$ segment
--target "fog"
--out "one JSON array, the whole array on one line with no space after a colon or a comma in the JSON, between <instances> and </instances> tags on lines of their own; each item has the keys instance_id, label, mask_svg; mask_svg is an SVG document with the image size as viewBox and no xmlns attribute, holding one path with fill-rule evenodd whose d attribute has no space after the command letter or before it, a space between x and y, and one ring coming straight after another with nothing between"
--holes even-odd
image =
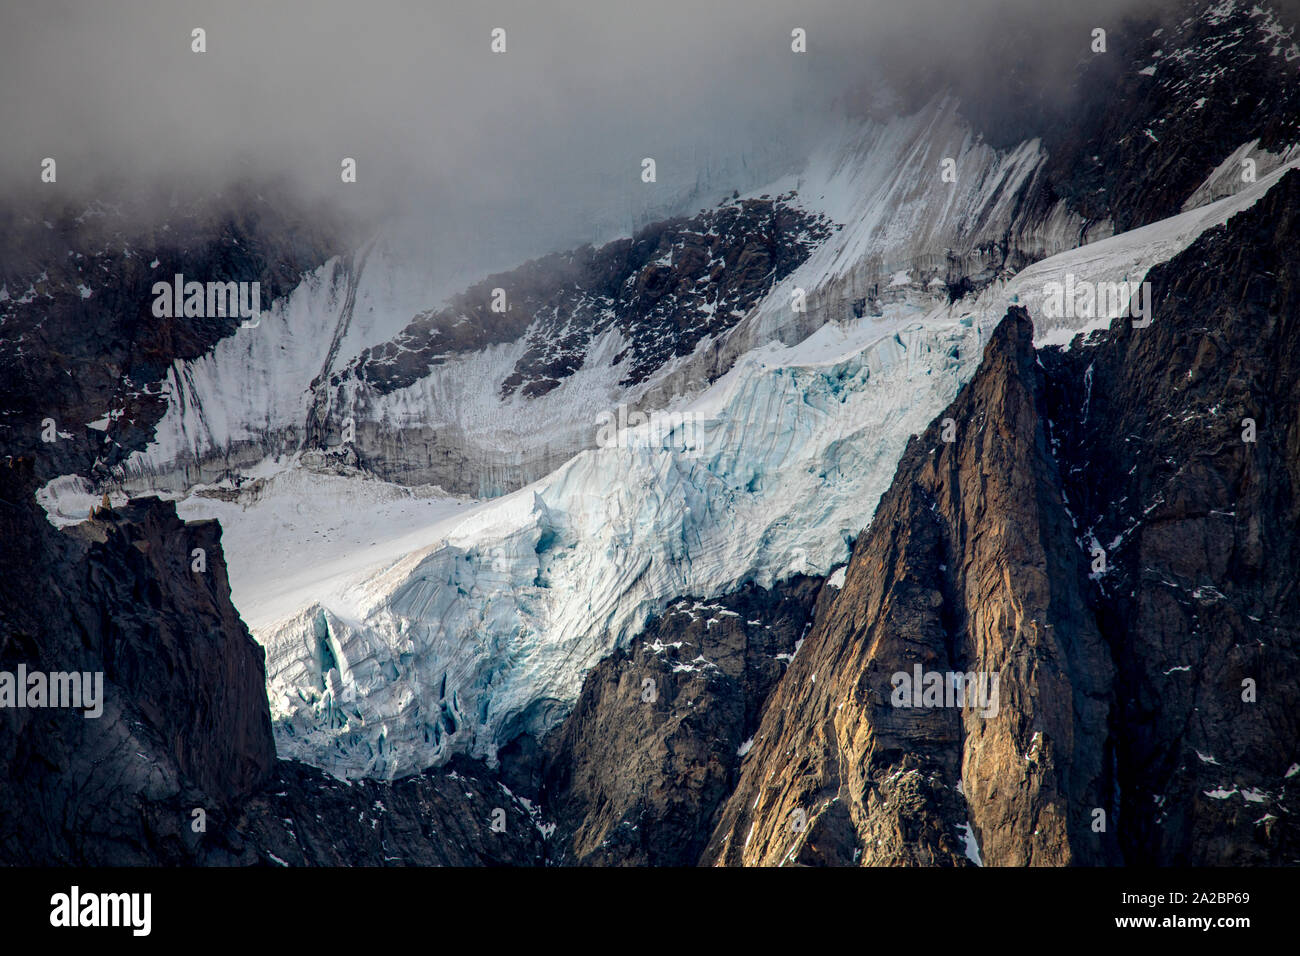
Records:
<instances>
[{"instance_id":1,"label":"fog","mask_svg":"<svg viewBox=\"0 0 1300 956\"><path fill-rule=\"evenodd\" d=\"M1122 15L1153 6L1131 0L1105 0L1087 5L1037 0L820 0L703 0L414 3L391 0L297 3L47 0L0 12L0 198L21 202L59 197L110 201L146 188L171 196L200 196L239 180L270 184L368 223L399 220L424 242L487 263L616 235L655 215L706 204L727 191L754 187L796 163L822 126L847 110L906 108L946 84L985 94L996 84L1009 35L1045 86L1065 85L1094 25L1113 28ZM41 160L57 159L57 184L40 182ZM357 160L357 183L340 181L342 158ZM656 160L657 183L640 180L645 156ZM794 28L806 30L807 53L791 52ZM194 28L206 30L206 53L191 51ZM493 53L491 31L504 28L506 52Z\"/></svg>"}]
</instances>

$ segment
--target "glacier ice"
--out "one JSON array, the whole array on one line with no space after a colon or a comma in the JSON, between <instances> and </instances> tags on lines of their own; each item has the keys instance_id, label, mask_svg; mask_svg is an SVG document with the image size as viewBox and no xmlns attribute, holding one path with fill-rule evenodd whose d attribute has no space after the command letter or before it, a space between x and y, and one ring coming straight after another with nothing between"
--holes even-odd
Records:
<instances>
[{"instance_id":1,"label":"glacier ice","mask_svg":"<svg viewBox=\"0 0 1300 956\"><path fill-rule=\"evenodd\" d=\"M125 486L178 495L183 516L221 518L236 604L267 651L269 688L280 752L347 777L402 775L465 753L488 758L517 733L543 731L567 712L589 668L674 598L715 596L750 581L766 586L797 571L822 575L845 562L851 539L867 525L910 436L922 431L974 371L988 330L1014 302L1037 314L1044 284L1070 274L1090 280L1134 280L1264 193L1295 158L1244 189L1150 226L1080 246L1080 222L1058 208L1043 223L1016 223L1012 198L1044 159L1036 142L1002 154L972 139L947 102L910 118L851 127L817 153L798 181L775 183L768 191L798 188L804 201L846 225L725 337L672 364L635 393L619 392L610 362L618 341L600 342L586 368L540 400L510 405L478 385L514 363L515 342L440 365L427 379L366 406L365 414L386 429L433 417L479 445L490 485L524 486L500 499L479 501L323 470L298 448L321 371L394 333L429 296L377 255L364 265L336 260L312 275L255 330L241 330L202 359L173 366L168 411L151 447L131 461ZM950 305L933 284L956 248L968 269L979 267L985 240L1016 229L1032 265ZM598 414L620 399L691 416L696 446L688 451L645 426L615 447L594 447ZM84 519L91 489L79 478L47 484L40 498L56 524ZM944 197L921 182L944 154L962 157L963 187ZM847 303L898 274L878 316L853 317ZM1080 330L1109 323L1073 319L1038 325L1038 343L1063 343ZM228 468L244 472L251 485L205 487ZM810 289L808 314L788 308L795 287ZM1207 180L1206 199L1224 185Z\"/></svg>"},{"instance_id":2,"label":"glacier ice","mask_svg":"<svg viewBox=\"0 0 1300 956\"><path fill-rule=\"evenodd\" d=\"M326 589L294 614L262 627L281 751L348 776L391 776L437 763L460 751L489 759L516 733L544 731L568 709L590 667L641 628L647 617L681 595L714 596L751 581L765 587L797 570L823 575L846 560L851 539L869 522L910 435L920 433L975 371L987 333L1012 301L1035 305L1045 283L1068 275L1108 279L1125 270L1135 279L1262 195L1282 173L1280 169L1253 188L1194 211L1042 260L1012 279L952 304L915 289L879 317L827 323L793 347L772 342L746 352L715 384L672 410L693 417L696 447L686 451L642 425L642 439L582 452L545 478L437 529L437 541L395 557L388 566ZM1063 318L1038 326L1039 341L1063 340L1097 322ZM776 288L766 307L783 307L786 289Z\"/></svg>"},{"instance_id":3,"label":"glacier ice","mask_svg":"<svg viewBox=\"0 0 1300 956\"><path fill-rule=\"evenodd\" d=\"M910 434L921 431L973 370L980 353L981 329L954 322L922 324L922 306L898 305L884 320L825 327L800 346L757 349L681 412L694 416L697 447L686 451L670 441L637 440L582 452L552 474L438 529L438 541L321 592L315 601L257 631L268 652L269 687L280 752L348 776L393 776L440 762L456 752L487 758L518 732L542 732L568 709L587 670L675 596L721 594L749 580L767 587L797 565L819 574L846 560L850 541L868 521Z\"/></svg>"}]
</instances>

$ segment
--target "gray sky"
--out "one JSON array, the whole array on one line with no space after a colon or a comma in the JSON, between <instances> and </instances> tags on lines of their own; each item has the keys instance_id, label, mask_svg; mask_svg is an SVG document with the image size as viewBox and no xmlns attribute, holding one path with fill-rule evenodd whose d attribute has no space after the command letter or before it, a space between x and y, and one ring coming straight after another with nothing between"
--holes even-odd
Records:
<instances>
[{"instance_id":1,"label":"gray sky","mask_svg":"<svg viewBox=\"0 0 1300 956\"><path fill-rule=\"evenodd\" d=\"M484 244L507 256L598 238L689 197L698 185L701 204L735 184L745 189L800 155L818 127L836 109L906 71L909 85L946 69L960 77L1012 20L1032 11L1046 74L1063 76L1083 30L1137 4L1137 0L1101 0L1082 13L1063 0L661 0L556 0L416 3L397 0L278 2L155 0L45 0L6 4L0 15L0 190L6 197L38 195L40 159L57 158L60 192L106 199L137 184L166 184L199 192L235 178L279 178L317 202L349 202L371 215L398 211L437 243ZM342 185L338 166L344 155L357 158L359 183ZM655 157L660 183L648 189L640 180L640 160ZM808 54L792 54L790 30L807 29ZM488 50L493 27L507 30L507 53ZM190 52L192 28L207 29L207 53Z\"/></svg>"}]
</instances>

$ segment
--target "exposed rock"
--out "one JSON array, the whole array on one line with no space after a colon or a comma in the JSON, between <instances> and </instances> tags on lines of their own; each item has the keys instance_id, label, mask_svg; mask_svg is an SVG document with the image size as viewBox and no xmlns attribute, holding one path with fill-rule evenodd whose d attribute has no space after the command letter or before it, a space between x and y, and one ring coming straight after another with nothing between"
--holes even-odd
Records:
<instances>
[{"instance_id":1,"label":"exposed rock","mask_svg":"<svg viewBox=\"0 0 1300 956\"><path fill-rule=\"evenodd\" d=\"M9 860L145 862L153 857L138 817L144 806L192 793L195 806L228 807L265 785L273 775L275 757L265 693L264 655L232 607L216 522L182 523L171 506L152 498L103 512L68 535L51 528L32 499L32 465L26 458L0 469L0 536L5 568L41 566L43 579L37 587L23 574L0 577L0 669L12 672L22 663L31 671L103 673L103 714L95 718L67 709L0 709L0 749L7 772L1 786L0 855Z\"/></svg>"},{"instance_id":2,"label":"exposed rock","mask_svg":"<svg viewBox=\"0 0 1300 956\"><path fill-rule=\"evenodd\" d=\"M777 282L798 266L833 229L823 217L801 211L789 195L723 202L715 209L650 225L628 239L547 256L474 285L445 308L416 316L396 339L364 351L348 370L333 377L332 386L354 376L383 394L412 384L450 356L527 336L529 347L499 389L504 397L518 390L530 398L547 393L584 364L592 341L609 329L618 329L627 345L614 362L630 358L625 384L640 382L669 359L690 353L702 338L729 330Z\"/></svg>"},{"instance_id":3,"label":"exposed rock","mask_svg":"<svg viewBox=\"0 0 1300 956\"><path fill-rule=\"evenodd\" d=\"M1088 838L1084 807L1096 805L1105 789L1106 704L1097 698L1109 678L1109 657L1086 605L1082 560L1075 549L1052 549L1070 531L1039 411L1041 396L1028 316L1017 309L1001 324L987 347L981 371L947 411L963 430L953 443L942 442L940 420L910 445L869 529L856 542L843 588L817 623L773 697L704 859L727 864L961 864L967 859L960 828L971 825L989 863L1046 864L1105 861L1104 853ZM895 707L893 675L919 666L926 672L972 672L998 676L997 707Z\"/></svg>"},{"instance_id":4,"label":"exposed rock","mask_svg":"<svg viewBox=\"0 0 1300 956\"><path fill-rule=\"evenodd\" d=\"M733 788L741 755L754 731L762 707L809 623L821 580L800 577L769 591L749 586L735 594L709 602L687 599L674 603L627 648L602 661L586 679L581 696L567 720L547 737L542 797L548 815L558 822L550 853L557 863L579 865L693 865L699 857L714 813Z\"/></svg>"},{"instance_id":5,"label":"exposed rock","mask_svg":"<svg viewBox=\"0 0 1300 956\"><path fill-rule=\"evenodd\" d=\"M321 214L269 199L252 187L184 204L170 203L168 221L143 227L140 205L153 210L150 198L78 208L43 208L22 214L0 205L0 327L0 451L31 456L38 475L46 479L74 471L101 480L133 451L144 448L167 406L159 385L174 360L197 358L239 327L239 317L155 317L153 285L179 273L194 281L258 281L263 309L298 285L304 273L327 259L343 242L338 224L322 224ZM40 439L47 420L53 420L59 439L50 443ZM102 431L86 426L108 410L112 412Z\"/></svg>"},{"instance_id":6,"label":"exposed rock","mask_svg":"<svg viewBox=\"0 0 1300 956\"><path fill-rule=\"evenodd\" d=\"M1285 776L1300 760L1300 447L1300 174L1291 171L1264 199L1150 274L1155 305L1150 327L1119 326L1084 348L1045 355L1054 438L1082 549L1104 551L1106 571L1095 576L1100 623L1118 664L1112 733L1118 768L1118 836L1127 863L1174 865L1256 865L1300 862L1300 836L1290 809L1300 775Z\"/></svg>"},{"instance_id":7,"label":"exposed rock","mask_svg":"<svg viewBox=\"0 0 1300 956\"><path fill-rule=\"evenodd\" d=\"M255 852L258 862L294 866L535 866L544 863L545 844L536 808L511 794L481 765L429 772L389 783L369 780L348 784L309 767L286 761L279 763L277 780L242 807L236 825L240 841Z\"/></svg>"},{"instance_id":8,"label":"exposed rock","mask_svg":"<svg viewBox=\"0 0 1300 956\"><path fill-rule=\"evenodd\" d=\"M1174 215L1223 160L1248 143L1259 176L1278 165L1278 155L1300 141L1300 39L1294 31L1296 10L1283 4L1182 0L1122 18L1099 17L1095 27L1105 29L1106 50L1094 51L1091 33L1082 33L1068 90L1038 81L1042 53L1028 38L1029 24L1010 24L997 49L987 51L987 61L997 65L984 84L970 91L962 109L991 141L1007 148L1026 138L1041 137L1049 156L1039 192L1028 204L1049 207L1060 198L1089 221L1112 220L1118 233ZM1236 189L1242 186L1240 161L1234 160L1227 171Z\"/></svg>"}]
</instances>

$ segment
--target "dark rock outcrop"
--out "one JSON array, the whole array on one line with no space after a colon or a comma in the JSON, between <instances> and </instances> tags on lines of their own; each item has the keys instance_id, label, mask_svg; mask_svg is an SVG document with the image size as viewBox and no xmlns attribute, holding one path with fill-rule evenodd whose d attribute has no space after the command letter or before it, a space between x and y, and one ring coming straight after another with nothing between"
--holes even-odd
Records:
<instances>
[{"instance_id":1,"label":"dark rock outcrop","mask_svg":"<svg viewBox=\"0 0 1300 956\"><path fill-rule=\"evenodd\" d=\"M270 782L275 758L265 692L264 653L251 637L231 604L216 522L183 524L171 504L149 499L101 512L69 534L50 527L32 496L32 462L10 458L0 468L0 557L7 568L39 569L36 575L10 573L0 579L0 670L102 673L103 714L95 718L67 708L0 709L0 748L7 771L0 785L0 855L9 860L110 862L150 860L149 840L139 816L145 806L189 794L194 806L230 806Z\"/></svg>"},{"instance_id":2,"label":"dark rock outcrop","mask_svg":"<svg viewBox=\"0 0 1300 956\"><path fill-rule=\"evenodd\" d=\"M711 210L646 226L631 238L546 256L506 273L491 276L459 295L448 307L416 316L395 339L366 350L348 369L330 379L334 387L353 377L382 394L410 385L451 356L528 336L528 348L504 382L496 384L504 396L519 392L530 398L547 393L584 364L593 340L609 329L618 329L628 344L614 362L629 361L624 384L639 382L671 358L689 354L705 336L721 334L735 325L775 284L796 269L831 232L832 224L797 207L791 195L724 202Z\"/></svg>"},{"instance_id":3,"label":"dark rock outcrop","mask_svg":"<svg viewBox=\"0 0 1300 956\"><path fill-rule=\"evenodd\" d=\"M32 496L35 477L30 459L11 457L0 462L0 564L18 573L0 574L0 671L102 673L102 715L93 718L71 708L0 708L0 865L250 865L484 865L541 863L544 845L537 811L505 790L483 766L468 764L389 783L344 784L321 771L276 759L265 687L264 655L232 606L217 522L182 523L171 504L148 498L98 512L94 519L63 533L48 524Z\"/></svg>"},{"instance_id":4,"label":"dark rock outcrop","mask_svg":"<svg viewBox=\"0 0 1300 956\"><path fill-rule=\"evenodd\" d=\"M537 809L509 792L481 764L439 769L392 782L366 781L348 783L296 762L280 761L274 782L240 806L237 815L219 821L213 837L200 847L204 864L223 862L297 866L541 866L545 858L545 844Z\"/></svg>"},{"instance_id":5,"label":"dark rock outcrop","mask_svg":"<svg viewBox=\"0 0 1300 956\"><path fill-rule=\"evenodd\" d=\"M1205 235L1182 255L1150 272L1155 307L1149 328L1121 325L1082 348L1045 354L1052 432L1081 547L1105 552L1105 572L1095 575L1098 618L1118 665L1112 720L1118 775L1118 836L1126 862L1143 864L1230 865L1300 863L1300 836L1292 807L1300 780L1300 333L1300 173L1291 172L1252 208Z\"/></svg>"},{"instance_id":6,"label":"dark rock outcrop","mask_svg":"<svg viewBox=\"0 0 1300 956\"><path fill-rule=\"evenodd\" d=\"M155 199L139 198L75 207L57 203L20 210L0 205L0 325L0 454L27 455L42 480L74 472L99 480L109 479L112 467L147 445L168 404L160 386L174 360L200 357L239 327L239 317L160 317L153 315L153 284L183 274L188 281L259 281L263 309L292 290L303 277L345 246L342 227L317 210L306 211L290 200L270 200L253 187L182 204L170 203L166 222L156 222ZM102 432L85 426L111 410L116 413ZM42 441L46 420L53 420L59 439ZM266 196L277 195L267 184Z\"/></svg>"},{"instance_id":7,"label":"dark rock outcrop","mask_svg":"<svg viewBox=\"0 0 1300 956\"><path fill-rule=\"evenodd\" d=\"M1070 60L1051 70L1050 82L1043 82L1044 54L1032 36L1046 28L1029 10L1026 23L1010 22L994 48L981 53L988 70L982 82L964 90L962 111L992 144L1009 149L1024 140L1040 137L1049 155L1036 194L1026 198L1031 207L1047 209L1061 199L1089 221L1111 220L1119 233L1174 215L1224 159L1252 140L1260 175L1274 164L1267 154L1278 154L1300 140L1300 9L1294 2L1217 2L1213 0L1173 0L1135 8L1129 17L1102 16L1071 34ZM1105 49L1099 51L1091 29L1105 29ZM1240 167L1228 171L1240 186Z\"/></svg>"},{"instance_id":8,"label":"dark rock outcrop","mask_svg":"<svg viewBox=\"0 0 1300 956\"><path fill-rule=\"evenodd\" d=\"M692 865L697 861L717 809L733 789L743 748L755 730L762 708L809 624L822 580L799 577L768 591L752 586L714 601L679 600L668 608L627 648L602 661L588 676L572 713L547 739L542 774L542 798L548 817L557 822L550 858L561 865Z\"/></svg>"}]
</instances>

